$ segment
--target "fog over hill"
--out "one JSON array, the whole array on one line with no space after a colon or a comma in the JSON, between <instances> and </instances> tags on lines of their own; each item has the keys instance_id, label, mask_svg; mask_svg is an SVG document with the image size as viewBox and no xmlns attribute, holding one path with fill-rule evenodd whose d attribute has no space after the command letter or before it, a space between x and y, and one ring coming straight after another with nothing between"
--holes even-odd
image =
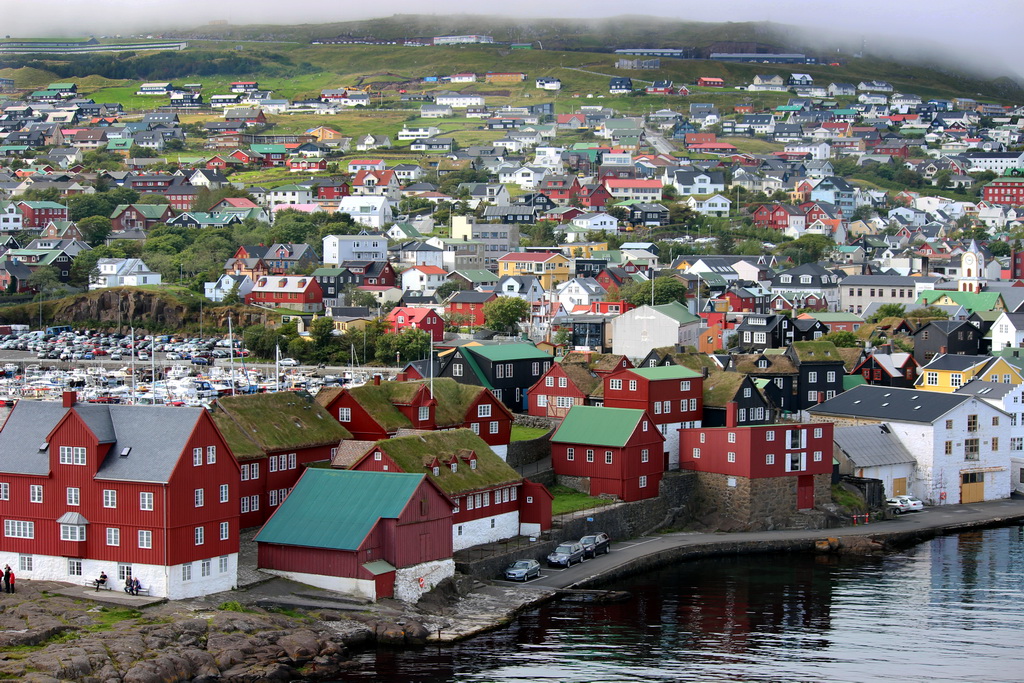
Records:
<instances>
[{"instance_id":1,"label":"fog over hill","mask_svg":"<svg viewBox=\"0 0 1024 683\"><path fill-rule=\"evenodd\" d=\"M1024 24L1024 4L1017 0L979 0L967 4L944 0L906 0L900 3L876 0L858 2L789 0L722 0L712 3L672 0L642 0L627 7L632 13L660 18L664 28L673 26L664 18L688 22L775 22L764 30L780 48L808 47L829 54L851 55L865 47L867 55L921 64L988 77L1007 76L1024 81L1024 53L1016 49L1019 28ZM155 33L193 28L215 21L237 26L272 24L282 28L302 24L309 31L324 23L349 22L401 13L423 12L423 3L401 0L371 5L318 0L288 3L265 0L220 0L214 4L197 0L34 0L0 0L0 16L4 17L2 33L14 37L129 34L134 32ZM580 25L621 14L625 5L611 0L593 0L580 6L574 18L560 5L554 13L549 2L522 0L482 19L495 25L519 22L544 26L543 17L557 14L568 21L561 25ZM480 14L481 4L464 0L440 0L429 6L432 16L422 16L423 24L457 26L460 12ZM415 17L402 17L410 22L415 27Z\"/></svg>"}]
</instances>

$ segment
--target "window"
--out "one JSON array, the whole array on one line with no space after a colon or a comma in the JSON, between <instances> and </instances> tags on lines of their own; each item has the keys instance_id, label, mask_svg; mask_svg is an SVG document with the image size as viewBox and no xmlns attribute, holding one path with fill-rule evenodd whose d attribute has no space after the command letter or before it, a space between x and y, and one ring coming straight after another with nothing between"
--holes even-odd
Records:
<instances>
[{"instance_id":1,"label":"window","mask_svg":"<svg viewBox=\"0 0 1024 683\"><path fill-rule=\"evenodd\" d=\"M210 559L200 561L201 572L201 576L204 577L210 576L211 572L212 562Z\"/></svg>"},{"instance_id":2,"label":"window","mask_svg":"<svg viewBox=\"0 0 1024 683\"><path fill-rule=\"evenodd\" d=\"M629 391L632 392L636 392L637 390L637 381L635 380L629 380Z\"/></svg>"},{"instance_id":3,"label":"window","mask_svg":"<svg viewBox=\"0 0 1024 683\"><path fill-rule=\"evenodd\" d=\"M953 420L950 419L945 421L945 427L948 431L953 429Z\"/></svg>"},{"instance_id":4,"label":"window","mask_svg":"<svg viewBox=\"0 0 1024 683\"><path fill-rule=\"evenodd\" d=\"M482 418L486 418L491 417L491 404L482 404L478 406L477 417Z\"/></svg>"},{"instance_id":5,"label":"window","mask_svg":"<svg viewBox=\"0 0 1024 683\"><path fill-rule=\"evenodd\" d=\"M138 530L138 547L141 549L152 549L152 531L148 530Z\"/></svg>"},{"instance_id":6,"label":"window","mask_svg":"<svg viewBox=\"0 0 1024 683\"><path fill-rule=\"evenodd\" d=\"M950 381L952 387L958 387L962 386L963 381L963 377L962 373L952 373Z\"/></svg>"},{"instance_id":7,"label":"window","mask_svg":"<svg viewBox=\"0 0 1024 683\"><path fill-rule=\"evenodd\" d=\"M244 514L249 512L249 496L243 496L240 500L240 512Z\"/></svg>"},{"instance_id":8,"label":"window","mask_svg":"<svg viewBox=\"0 0 1024 683\"><path fill-rule=\"evenodd\" d=\"M570 408L574 405L574 401L573 397L565 396L556 396L556 407L561 408Z\"/></svg>"},{"instance_id":9,"label":"window","mask_svg":"<svg viewBox=\"0 0 1024 683\"><path fill-rule=\"evenodd\" d=\"M639 477L638 483L638 487L641 488L646 488L647 486L647 476L643 475Z\"/></svg>"},{"instance_id":10,"label":"window","mask_svg":"<svg viewBox=\"0 0 1024 683\"><path fill-rule=\"evenodd\" d=\"M953 441L944 441L944 455L952 455L953 451Z\"/></svg>"},{"instance_id":11,"label":"window","mask_svg":"<svg viewBox=\"0 0 1024 683\"><path fill-rule=\"evenodd\" d=\"M203 464L203 456L201 447L197 447L193 449L193 466L199 466Z\"/></svg>"},{"instance_id":12,"label":"window","mask_svg":"<svg viewBox=\"0 0 1024 683\"><path fill-rule=\"evenodd\" d=\"M728 452L727 455L727 461L730 463L735 463L736 461L736 453L734 452Z\"/></svg>"},{"instance_id":13,"label":"window","mask_svg":"<svg viewBox=\"0 0 1024 683\"><path fill-rule=\"evenodd\" d=\"M545 378L545 386L548 387L553 387L554 385L554 378L549 376Z\"/></svg>"},{"instance_id":14,"label":"window","mask_svg":"<svg viewBox=\"0 0 1024 683\"><path fill-rule=\"evenodd\" d=\"M548 396L543 394L537 394L537 407L547 407L548 403Z\"/></svg>"},{"instance_id":15,"label":"window","mask_svg":"<svg viewBox=\"0 0 1024 683\"><path fill-rule=\"evenodd\" d=\"M998 437L992 437L991 441L991 445L992 451L997 451L999 448L999 441Z\"/></svg>"},{"instance_id":16,"label":"window","mask_svg":"<svg viewBox=\"0 0 1024 683\"><path fill-rule=\"evenodd\" d=\"M690 399L690 412L698 410L697 409L697 399L693 398L694 399Z\"/></svg>"},{"instance_id":17,"label":"window","mask_svg":"<svg viewBox=\"0 0 1024 683\"><path fill-rule=\"evenodd\" d=\"M21 554L19 557L19 571L24 572L31 572L33 569L33 564L32 555L28 555Z\"/></svg>"},{"instance_id":18,"label":"window","mask_svg":"<svg viewBox=\"0 0 1024 683\"><path fill-rule=\"evenodd\" d=\"M1024 437L1012 437L1010 440L1010 451L1024 451ZM1021 470L1024 471L1024 469Z\"/></svg>"},{"instance_id":19,"label":"window","mask_svg":"<svg viewBox=\"0 0 1024 683\"><path fill-rule=\"evenodd\" d=\"M692 453L692 457L695 459L699 459L701 456L701 449L698 447L694 447Z\"/></svg>"},{"instance_id":20,"label":"window","mask_svg":"<svg viewBox=\"0 0 1024 683\"><path fill-rule=\"evenodd\" d=\"M61 446L59 450L59 460L60 464L79 465L86 465L86 449L83 447L77 447Z\"/></svg>"},{"instance_id":21,"label":"window","mask_svg":"<svg viewBox=\"0 0 1024 683\"><path fill-rule=\"evenodd\" d=\"M219 502L224 503L228 502L229 498L229 484L222 484L219 488Z\"/></svg>"},{"instance_id":22,"label":"window","mask_svg":"<svg viewBox=\"0 0 1024 683\"><path fill-rule=\"evenodd\" d=\"M245 481L249 480L249 465L243 463L240 467L240 480Z\"/></svg>"},{"instance_id":23,"label":"window","mask_svg":"<svg viewBox=\"0 0 1024 683\"><path fill-rule=\"evenodd\" d=\"M190 581L192 578L192 567L191 563L187 563L182 565L182 581Z\"/></svg>"},{"instance_id":24,"label":"window","mask_svg":"<svg viewBox=\"0 0 1024 683\"><path fill-rule=\"evenodd\" d=\"M423 406L418 408L418 420L421 422L428 421L430 417L430 411L429 406Z\"/></svg>"},{"instance_id":25,"label":"window","mask_svg":"<svg viewBox=\"0 0 1024 683\"><path fill-rule=\"evenodd\" d=\"M938 381L938 373L929 371L930 372L926 372L926 384L930 386L937 386L939 382Z\"/></svg>"},{"instance_id":26,"label":"window","mask_svg":"<svg viewBox=\"0 0 1024 683\"><path fill-rule=\"evenodd\" d=\"M220 540L228 540L230 533L230 522L220 522Z\"/></svg>"},{"instance_id":27,"label":"window","mask_svg":"<svg viewBox=\"0 0 1024 683\"><path fill-rule=\"evenodd\" d=\"M820 462L822 461L823 453L822 451L815 451L813 457L814 461L816 462Z\"/></svg>"},{"instance_id":28,"label":"window","mask_svg":"<svg viewBox=\"0 0 1024 683\"><path fill-rule=\"evenodd\" d=\"M103 508L117 508L116 498L117 500L116 490L103 490Z\"/></svg>"},{"instance_id":29,"label":"window","mask_svg":"<svg viewBox=\"0 0 1024 683\"><path fill-rule=\"evenodd\" d=\"M594 453L595 453L593 449L587 449L586 452L586 460L589 464L590 463L594 462Z\"/></svg>"},{"instance_id":30,"label":"window","mask_svg":"<svg viewBox=\"0 0 1024 683\"><path fill-rule=\"evenodd\" d=\"M276 456L270 456L268 460L268 472L272 473L277 471L277 466L278 462Z\"/></svg>"},{"instance_id":31,"label":"window","mask_svg":"<svg viewBox=\"0 0 1024 683\"><path fill-rule=\"evenodd\" d=\"M610 465L613 464L613 452L611 451L606 451L605 456L605 463Z\"/></svg>"},{"instance_id":32,"label":"window","mask_svg":"<svg viewBox=\"0 0 1024 683\"><path fill-rule=\"evenodd\" d=\"M775 431L773 430L767 430L765 433L765 440L768 441L774 441L775 439Z\"/></svg>"},{"instance_id":33,"label":"window","mask_svg":"<svg viewBox=\"0 0 1024 683\"><path fill-rule=\"evenodd\" d=\"M815 428L814 431L814 438L818 439L822 438L823 434L823 429L821 428Z\"/></svg>"},{"instance_id":34,"label":"window","mask_svg":"<svg viewBox=\"0 0 1024 683\"><path fill-rule=\"evenodd\" d=\"M660 401L655 401L653 407L653 411L655 415L660 415L662 411L662 405Z\"/></svg>"},{"instance_id":35,"label":"window","mask_svg":"<svg viewBox=\"0 0 1024 683\"><path fill-rule=\"evenodd\" d=\"M227 573L228 569L228 562L229 558L226 556L220 556L218 566L219 573Z\"/></svg>"},{"instance_id":36,"label":"window","mask_svg":"<svg viewBox=\"0 0 1024 683\"><path fill-rule=\"evenodd\" d=\"M13 538L25 538L30 539L34 538L34 522L8 519L4 521L5 536Z\"/></svg>"},{"instance_id":37,"label":"window","mask_svg":"<svg viewBox=\"0 0 1024 683\"><path fill-rule=\"evenodd\" d=\"M194 490L194 507L204 507L204 489L200 488Z\"/></svg>"},{"instance_id":38,"label":"window","mask_svg":"<svg viewBox=\"0 0 1024 683\"><path fill-rule=\"evenodd\" d=\"M967 415L967 432L978 432L978 415Z\"/></svg>"},{"instance_id":39,"label":"window","mask_svg":"<svg viewBox=\"0 0 1024 683\"><path fill-rule=\"evenodd\" d=\"M82 576L82 561L75 559L68 559L68 576Z\"/></svg>"},{"instance_id":40,"label":"window","mask_svg":"<svg viewBox=\"0 0 1024 683\"><path fill-rule=\"evenodd\" d=\"M471 424L471 429L474 433L475 434L479 435L480 431L480 426L478 422L474 422L472 423Z\"/></svg>"},{"instance_id":41,"label":"window","mask_svg":"<svg viewBox=\"0 0 1024 683\"><path fill-rule=\"evenodd\" d=\"M251 495L250 498L250 510L254 512L260 510L260 500L259 495Z\"/></svg>"},{"instance_id":42,"label":"window","mask_svg":"<svg viewBox=\"0 0 1024 683\"><path fill-rule=\"evenodd\" d=\"M813 383L817 382L817 372L809 372L808 375L808 382Z\"/></svg>"},{"instance_id":43,"label":"window","mask_svg":"<svg viewBox=\"0 0 1024 683\"><path fill-rule=\"evenodd\" d=\"M690 381L681 381L680 384L680 391L690 391L691 385Z\"/></svg>"},{"instance_id":44,"label":"window","mask_svg":"<svg viewBox=\"0 0 1024 683\"><path fill-rule=\"evenodd\" d=\"M351 408L338 408L338 418L340 422L351 422Z\"/></svg>"},{"instance_id":45,"label":"window","mask_svg":"<svg viewBox=\"0 0 1024 683\"><path fill-rule=\"evenodd\" d=\"M979 445L980 440L976 438L965 439L964 444L964 460L978 460L980 451Z\"/></svg>"},{"instance_id":46,"label":"window","mask_svg":"<svg viewBox=\"0 0 1024 683\"><path fill-rule=\"evenodd\" d=\"M205 541L205 531L204 527L200 526L195 528L194 535L194 545L203 545Z\"/></svg>"},{"instance_id":47,"label":"window","mask_svg":"<svg viewBox=\"0 0 1024 683\"><path fill-rule=\"evenodd\" d=\"M86 525L60 524L60 537L62 541L86 541Z\"/></svg>"},{"instance_id":48,"label":"window","mask_svg":"<svg viewBox=\"0 0 1024 683\"><path fill-rule=\"evenodd\" d=\"M151 492L140 492L140 510L147 511L152 511L154 508L154 494Z\"/></svg>"},{"instance_id":49,"label":"window","mask_svg":"<svg viewBox=\"0 0 1024 683\"><path fill-rule=\"evenodd\" d=\"M250 478L254 480L259 478L259 463L250 463Z\"/></svg>"},{"instance_id":50,"label":"window","mask_svg":"<svg viewBox=\"0 0 1024 683\"><path fill-rule=\"evenodd\" d=\"M647 449L642 449L641 452L641 463L645 463L649 462L649 450Z\"/></svg>"},{"instance_id":51,"label":"window","mask_svg":"<svg viewBox=\"0 0 1024 683\"><path fill-rule=\"evenodd\" d=\"M567 461L574 461L574 455L575 455L573 447L568 447L566 450L566 457Z\"/></svg>"},{"instance_id":52,"label":"window","mask_svg":"<svg viewBox=\"0 0 1024 683\"><path fill-rule=\"evenodd\" d=\"M453 364L453 377L459 377L463 376L463 367L461 363Z\"/></svg>"},{"instance_id":53,"label":"window","mask_svg":"<svg viewBox=\"0 0 1024 683\"><path fill-rule=\"evenodd\" d=\"M993 426L999 426L999 417L997 416L993 416L991 420L992 427Z\"/></svg>"},{"instance_id":54,"label":"window","mask_svg":"<svg viewBox=\"0 0 1024 683\"><path fill-rule=\"evenodd\" d=\"M765 464L768 465L774 465L775 463L775 455L773 454L766 454L765 459Z\"/></svg>"},{"instance_id":55,"label":"window","mask_svg":"<svg viewBox=\"0 0 1024 683\"><path fill-rule=\"evenodd\" d=\"M836 372L830 370L827 374L826 378L827 382L832 383L836 382Z\"/></svg>"},{"instance_id":56,"label":"window","mask_svg":"<svg viewBox=\"0 0 1024 683\"><path fill-rule=\"evenodd\" d=\"M609 381L609 390L622 390L622 379L613 379Z\"/></svg>"},{"instance_id":57,"label":"window","mask_svg":"<svg viewBox=\"0 0 1024 683\"><path fill-rule=\"evenodd\" d=\"M2 482L0 485L0 500L9 500L9 492L10 486L8 482Z\"/></svg>"},{"instance_id":58,"label":"window","mask_svg":"<svg viewBox=\"0 0 1024 683\"><path fill-rule=\"evenodd\" d=\"M642 431L646 432L647 430L648 432L648 421L644 420L643 422L642 420Z\"/></svg>"},{"instance_id":59,"label":"window","mask_svg":"<svg viewBox=\"0 0 1024 683\"><path fill-rule=\"evenodd\" d=\"M68 487L66 490L66 500L68 506L76 506L80 505L80 488Z\"/></svg>"},{"instance_id":60,"label":"window","mask_svg":"<svg viewBox=\"0 0 1024 683\"><path fill-rule=\"evenodd\" d=\"M113 527L108 527L106 530L106 545L111 546L120 546L120 529Z\"/></svg>"},{"instance_id":61,"label":"window","mask_svg":"<svg viewBox=\"0 0 1024 683\"><path fill-rule=\"evenodd\" d=\"M796 453L790 453L788 457L786 471L790 472L799 471L806 469L805 459L807 454L798 452Z\"/></svg>"},{"instance_id":62,"label":"window","mask_svg":"<svg viewBox=\"0 0 1024 683\"><path fill-rule=\"evenodd\" d=\"M30 502L35 503L43 503L43 485L30 485Z\"/></svg>"},{"instance_id":63,"label":"window","mask_svg":"<svg viewBox=\"0 0 1024 683\"><path fill-rule=\"evenodd\" d=\"M499 422L495 421L491 421L489 424L489 434L499 434Z\"/></svg>"}]
</instances>

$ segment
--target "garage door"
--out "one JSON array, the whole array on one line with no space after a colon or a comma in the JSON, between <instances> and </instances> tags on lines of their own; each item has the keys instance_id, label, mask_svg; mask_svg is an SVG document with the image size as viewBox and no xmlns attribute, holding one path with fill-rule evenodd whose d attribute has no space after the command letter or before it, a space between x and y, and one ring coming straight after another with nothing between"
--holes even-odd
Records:
<instances>
[{"instance_id":1,"label":"garage door","mask_svg":"<svg viewBox=\"0 0 1024 683\"><path fill-rule=\"evenodd\" d=\"M894 478L892 486L892 496L907 495L907 478L903 478Z\"/></svg>"},{"instance_id":2,"label":"garage door","mask_svg":"<svg viewBox=\"0 0 1024 683\"><path fill-rule=\"evenodd\" d=\"M985 501L984 492L984 473L980 472L962 473L961 494L961 503L973 503Z\"/></svg>"}]
</instances>

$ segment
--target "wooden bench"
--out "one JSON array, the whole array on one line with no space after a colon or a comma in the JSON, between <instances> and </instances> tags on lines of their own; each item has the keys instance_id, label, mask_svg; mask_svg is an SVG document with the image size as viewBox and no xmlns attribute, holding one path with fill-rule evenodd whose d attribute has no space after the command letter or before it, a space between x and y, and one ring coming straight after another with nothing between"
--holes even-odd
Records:
<instances>
[{"instance_id":1,"label":"wooden bench","mask_svg":"<svg viewBox=\"0 0 1024 683\"><path fill-rule=\"evenodd\" d=\"M134 595L143 595L150 596L150 587L140 587L135 591ZM128 594L134 594L129 592L127 587L123 590Z\"/></svg>"},{"instance_id":2,"label":"wooden bench","mask_svg":"<svg viewBox=\"0 0 1024 683\"><path fill-rule=\"evenodd\" d=\"M93 579L94 580L87 580L83 581L83 585L89 587L96 589L113 590L109 578L105 583L97 585L97 580Z\"/></svg>"}]
</instances>

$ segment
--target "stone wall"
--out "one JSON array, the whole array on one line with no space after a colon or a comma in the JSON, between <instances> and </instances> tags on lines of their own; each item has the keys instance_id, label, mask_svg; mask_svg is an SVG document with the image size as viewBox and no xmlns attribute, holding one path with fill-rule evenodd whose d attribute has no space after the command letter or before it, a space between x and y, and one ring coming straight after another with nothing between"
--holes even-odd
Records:
<instances>
[{"instance_id":1,"label":"stone wall","mask_svg":"<svg viewBox=\"0 0 1024 683\"><path fill-rule=\"evenodd\" d=\"M513 424L532 428L553 430L561 423L561 419L548 417L534 416L523 413L515 413L514 416Z\"/></svg>"},{"instance_id":2,"label":"stone wall","mask_svg":"<svg viewBox=\"0 0 1024 683\"><path fill-rule=\"evenodd\" d=\"M601 531L609 534L614 541L638 537L665 527L674 526L679 519L688 519L692 511L692 502L696 481L695 472L667 472L661 483L660 495L656 498L629 503L618 503L604 507L557 517L548 538L539 539L532 544L518 545L515 550L480 557L471 549L455 557L457 571L486 580L498 578L505 566L517 559L536 559L544 563L546 557L560 542L577 539L589 533Z\"/></svg>"},{"instance_id":3,"label":"stone wall","mask_svg":"<svg viewBox=\"0 0 1024 683\"><path fill-rule=\"evenodd\" d=\"M586 477L563 475L555 475L556 484L570 488L590 496L590 478Z\"/></svg>"},{"instance_id":4,"label":"stone wall","mask_svg":"<svg viewBox=\"0 0 1024 683\"><path fill-rule=\"evenodd\" d=\"M398 569L395 574L394 591L394 597L405 602L414 603L445 579L454 576L454 562L450 560L437 560L423 563L409 567Z\"/></svg>"},{"instance_id":5,"label":"stone wall","mask_svg":"<svg viewBox=\"0 0 1024 683\"><path fill-rule=\"evenodd\" d=\"M717 527L726 530L767 530L787 528L825 528L830 525L826 516L813 510L797 510L797 477L775 477L755 479L701 472L697 474L696 500L698 517L717 517ZM831 501L830 474L814 475L815 504L821 505Z\"/></svg>"},{"instance_id":6,"label":"stone wall","mask_svg":"<svg viewBox=\"0 0 1024 683\"><path fill-rule=\"evenodd\" d=\"M535 463L551 456L550 438L553 430L540 437L529 440L511 442L508 446L506 457L506 461L512 468L518 468Z\"/></svg>"}]
</instances>

